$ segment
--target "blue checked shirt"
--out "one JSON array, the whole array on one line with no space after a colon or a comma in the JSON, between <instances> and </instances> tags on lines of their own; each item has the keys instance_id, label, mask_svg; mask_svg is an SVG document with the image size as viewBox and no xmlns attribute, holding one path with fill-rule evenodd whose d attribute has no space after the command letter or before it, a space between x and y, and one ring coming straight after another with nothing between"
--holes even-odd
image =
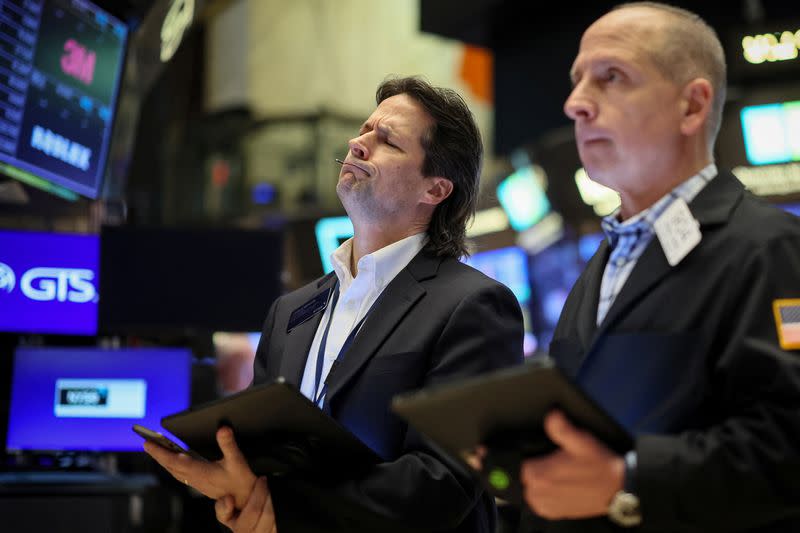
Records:
<instances>
[{"instance_id":1,"label":"blue checked shirt","mask_svg":"<svg viewBox=\"0 0 800 533\"><path fill-rule=\"evenodd\" d=\"M653 224L675 199L680 197L688 204L717 173L717 166L712 163L693 176L681 183L649 208L622 222L618 221L619 209L602 219L601 226L610 244L611 253L605 268L601 284L597 315L597 326L601 324L610 308L623 287L639 258L655 235Z\"/></svg>"}]
</instances>

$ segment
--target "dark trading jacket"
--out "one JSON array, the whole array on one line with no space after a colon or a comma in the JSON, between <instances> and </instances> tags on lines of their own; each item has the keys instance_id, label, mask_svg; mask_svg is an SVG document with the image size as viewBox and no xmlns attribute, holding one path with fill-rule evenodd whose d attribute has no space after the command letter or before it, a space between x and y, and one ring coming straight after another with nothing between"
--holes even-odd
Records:
<instances>
[{"instance_id":1,"label":"dark trading jacket","mask_svg":"<svg viewBox=\"0 0 800 533\"><path fill-rule=\"evenodd\" d=\"M704 188L689 206L702 231L702 242L677 265L670 268L657 238L647 247L600 327L596 326L598 294L610 248L605 240L568 296L551 347L551 356L602 406L635 435L639 469L635 480L643 514L641 531L686 532L800 532L800 351L780 349L773 300L800 298L800 219L757 200L730 172L722 172ZM523 529L552 532L624 531L603 518L593 520L527 523Z\"/></svg>"}]
</instances>

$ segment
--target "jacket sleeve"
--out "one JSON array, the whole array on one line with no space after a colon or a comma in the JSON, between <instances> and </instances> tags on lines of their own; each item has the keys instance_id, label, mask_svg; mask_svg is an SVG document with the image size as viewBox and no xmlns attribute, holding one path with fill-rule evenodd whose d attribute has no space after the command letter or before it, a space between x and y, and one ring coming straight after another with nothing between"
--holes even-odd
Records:
<instances>
[{"instance_id":1,"label":"jacket sleeve","mask_svg":"<svg viewBox=\"0 0 800 533\"><path fill-rule=\"evenodd\" d=\"M762 524L779 522L786 517L797 515L800 504L800 351L780 348L773 302L779 299L800 299L800 238L794 237L773 240L754 252L730 283L730 292L719 298L729 298L727 322L717 329L712 355L708 360L710 381L707 385L708 399L720 414L717 421L708 428L674 435L650 435L637 438L638 467L636 481L643 512L643 529L655 531L737 531L755 528Z\"/></svg>"},{"instance_id":2,"label":"jacket sleeve","mask_svg":"<svg viewBox=\"0 0 800 533\"><path fill-rule=\"evenodd\" d=\"M477 479L458 464L437 451L417 433L409 428L404 443L404 452L397 460L379 464L362 477L348 480L307 483L297 491L306 495L306 501L314 501L319 510L340 529L351 531L441 531L455 528L480 501L483 492ZM463 299L446 322L432 352L423 387L454 379L467 377L522 362L523 323L519 303L505 286L494 285L490 288L476 291ZM279 529L281 524L281 505L276 502L276 513Z\"/></svg>"},{"instance_id":3,"label":"jacket sleeve","mask_svg":"<svg viewBox=\"0 0 800 533\"><path fill-rule=\"evenodd\" d=\"M278 338L274 334L275 316L281 299L279 296L271 305L264 323L261 336L257 347L253 365L253 380L250 386L266 382L270 376L268 366L268 355L269 345L273 338Z\"/></svg>"}]
</instances>

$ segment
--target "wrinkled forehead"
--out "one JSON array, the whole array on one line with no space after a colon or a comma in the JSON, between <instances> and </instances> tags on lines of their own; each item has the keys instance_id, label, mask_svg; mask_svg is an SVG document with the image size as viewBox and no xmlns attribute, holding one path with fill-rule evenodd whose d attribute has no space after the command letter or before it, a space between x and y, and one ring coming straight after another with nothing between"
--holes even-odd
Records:
<instances>
[{"instance_id":1,"label":"wrinkled forehead","mask_svg":"<svg viewBox=\"0 0 800 533\"><path fill-rule=\"evenodd\" d=\"M365 128L372 129L377 127L384 128L398 135L413 137L421 141L422 137L433 124L433 119L421 104L409 95L403 93L384 99L364 123Z\"/></svg>"},{"instance_id":2,"label":"wrinkled forehead","mask_svg":"<svg viewBox=\"0 0 800 533\"><path fill-rule=\"evenodd\" d=\"M664 15L654 8L625 8L608 13L592 24L584 33L581 39L578 55L573 64L573 71L587 61L606 56L628 61L645 62L651 59L653 50L662 45L666 26Z\"/></svg>"}]
</instances>

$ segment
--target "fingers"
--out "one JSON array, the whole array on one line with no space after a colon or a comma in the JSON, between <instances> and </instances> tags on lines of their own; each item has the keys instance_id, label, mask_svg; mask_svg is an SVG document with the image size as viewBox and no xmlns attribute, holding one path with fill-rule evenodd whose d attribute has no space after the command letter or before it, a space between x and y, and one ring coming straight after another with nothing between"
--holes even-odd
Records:
<instances>
[{"instance_id":1,"label":"fingers","mask_svg":"<svg viewBox=\"0 0 800 533\"><path fill-rule=\"evenodd\" d=\"M473 469L480 472L483 468L483 460L488 452L484 445L479 445L471 450L466 450L461 453L461 458Z\"/></svg>"},{"instance_id":2,"label":"fingers","mask_svg":"<svg viewBox=\"0 0 800 533\"><path fill-rule=\"evenodd\" d=\"M601 454L606 455L605 449L591 434L579 429L570 423L564 414L558 410L553 410L545 417L544 424L544 429L550 439L563 450L572 455L580 457L594 456Z\"/></svg>"},{"instance_id":3,"label":"fingers","mask_svg":"<svg viewBox=\"0 0 800 533\"><path fill-rule=\"evenodd\" d=\"M230 483L223 479L223 473L221 467L214 463L194 459L185 454L177 454L150 443L145 443L144 448L147 453L181 483L192 487L208 497L215 499L222 495L231 493Z\"/></svg>"},{"instance_id":4,"label":"fingers","mask_svg":"<svg viewBox=\"0 0 800 533\"><path fill-rule=\"evenodd\" d=\"M225 499L220 499L215 505L218 520L236 533L277 533L275 515L270 492L265 477L259 477L256 482L244 508L236 515L233 498L226 495Z\"/></svg>"},{"instance_id":5,"label":"fingers","mask_svg":"<svg viewBox=\"0 0 800 533\"><path fill-rule=\"evenodd\" d=\"M235 509L233 497L229 495L225 495L215 502L215 513L218 521L230 529L233 529L233 525L232 521L235 513Z\"/></svg>"},{"instance_id":6,"label":"fingers","mask_svg":"<svg viewBox=\"0 0 800 533\"><path fill-rule=\"evenodd\" d=\"M257 480L249 497L236 522L237 531L256 531L256 526L259 526L258 532L263 529L260 523L265 518L267 500L271 498L266 483L266 478L262 477ZM267 526L266 522L263 526Z\"/></svg>"},{"instance_id":7,"label":"fingers","mask_svg":"<svg viewBox=\"0 0 800 533\"><path fill-rule=\"evenodd\" d=\"M144 450L157 462L168 471L177 479L183 483L189 480L196 478L200 472L204 470L204 463L191 458L185 454L172 452L145 440L144 446Z\"/></svg>"}]
</instances>

